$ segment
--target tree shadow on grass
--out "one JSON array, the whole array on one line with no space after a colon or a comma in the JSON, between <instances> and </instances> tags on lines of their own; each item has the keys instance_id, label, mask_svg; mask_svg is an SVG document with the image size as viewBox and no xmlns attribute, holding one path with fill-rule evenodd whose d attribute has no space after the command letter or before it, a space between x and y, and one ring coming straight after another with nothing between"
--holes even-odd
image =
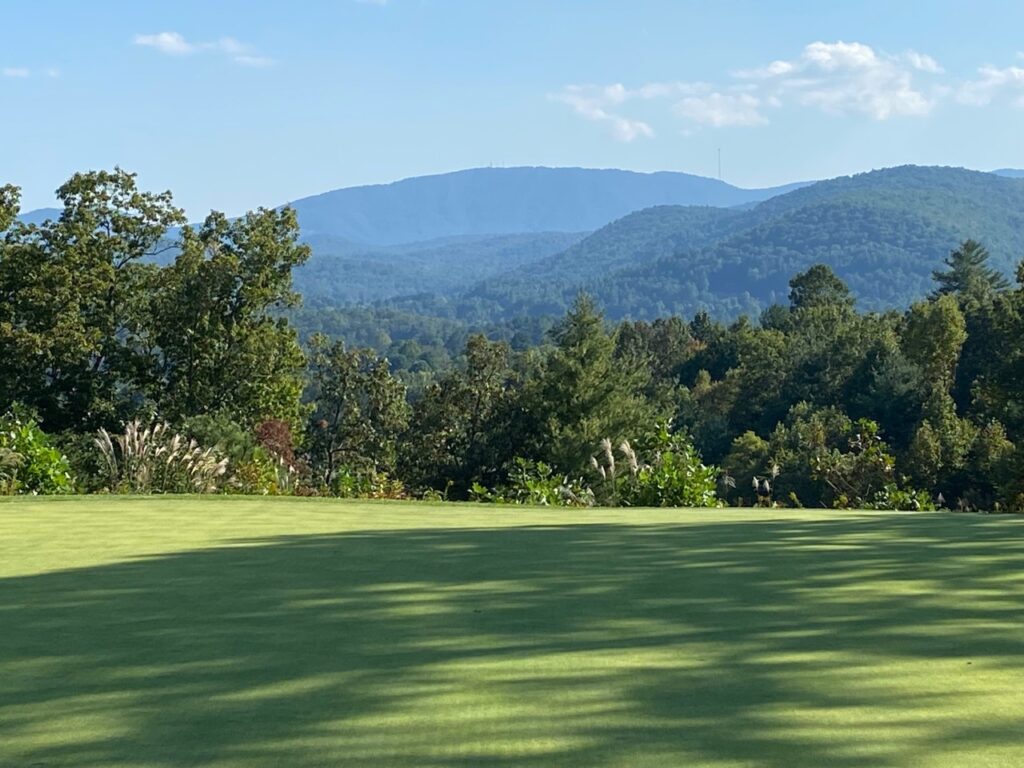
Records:
<instances>
[{"instance_id":1,"label":"tree shadow on grass","mask_svg":"<svg viewBox=\"0 0 1024 768\"><path fill-rule=\"evenodd\" d=\"M961 749L1024 762L1024 743L1015 714L1024 711L1024 530L1018 521L949 515L729 521L713 523L391 530L276 538L94 567L0 580L0 766L228 765L491 766L901 766Z\"/></svg>"}]
</instances>

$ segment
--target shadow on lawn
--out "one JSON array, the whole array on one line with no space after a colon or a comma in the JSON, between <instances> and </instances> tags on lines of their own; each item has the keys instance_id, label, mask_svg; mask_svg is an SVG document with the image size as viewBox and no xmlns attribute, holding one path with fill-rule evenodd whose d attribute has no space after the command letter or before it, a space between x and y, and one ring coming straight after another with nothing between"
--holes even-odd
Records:
<instances>
[{"instance_id":1,"label":"shadow on lawn","mask_svg":"<svg viewBox=\"0 0 1024 768\"><path fill-rule=\"evenodd\" d=\"M1022 528L1016 521L956 516L827 518L819 521L732 521L711 524L630 526L605 524L507 528L388 530L239 542L234 546L0 581L0 669L14 672L0 683L0 764L49 766L196 765L235 761L240 765L682 766L695 762L771 766L895 766L966 743L1013 749L1022 735L996 720L973 732L955 710L986 692L949 685L916 686L884 678L902 663L932 659L999 668L1021 687L1024 662L1020 627L1024 612ZM947 714L921 731L933 710ZM34 746L18 740L41 728ZM22 743L19 753L7 753L3 744Z\"/></svg>"}]
</instances>

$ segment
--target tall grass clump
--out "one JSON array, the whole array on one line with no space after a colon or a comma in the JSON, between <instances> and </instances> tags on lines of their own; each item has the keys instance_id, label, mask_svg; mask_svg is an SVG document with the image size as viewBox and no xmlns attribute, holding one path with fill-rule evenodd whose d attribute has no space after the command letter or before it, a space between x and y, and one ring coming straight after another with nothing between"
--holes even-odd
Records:
<instances>
[{"instance_id":1,"label":"tall grass clump","mask_svg":"<svg viewBox=\"0 0 1024 768\"><path fill-rule=\"evenodd\" d=\"M195 439L188 439L175 432L168 424L160 423L145 427L137 420L126 425L123 434L112 435L104 429L99 430L95 442L101 453L108 476L108 489L114 492L147 493L212 493L217 491L227 471L229 459L220 457L215 449L201 447Z\"/></svg>"}]
</instances>

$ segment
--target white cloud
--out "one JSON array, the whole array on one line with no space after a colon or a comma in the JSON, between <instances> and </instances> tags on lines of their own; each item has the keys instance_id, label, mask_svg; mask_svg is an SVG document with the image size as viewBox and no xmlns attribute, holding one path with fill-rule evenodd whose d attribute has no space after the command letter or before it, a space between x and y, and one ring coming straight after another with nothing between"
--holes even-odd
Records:
<instances>
[{"instance_id":1,"label":"white cloud","mask_svg":"<svg viewBox=\"0 0 1024 768\"><path fill-rule=\"evenodd\" d=\"M956 94L958 101L963 104L975 106L985 106L991 103L1003 92L1018 93L1015 104L1021 107L1024 96L1024 68L1013 66L998 68L991 66L984 66L978 69L978 79L968 81L962 84Z\"/></svg>"},{"instance_id":2,"label":"white cloud","mask_svg":"<svg viewBox=\"0 0 1024 768\"><path fill-rule=\"evenodd\" d=\"M232 37L224 37L213 43L205 44L205 47L220 51L229 55L243 55L249 48Z\"/></svg>"},{"instance_id":3,"label":"white cloud","mask_svg":"<svg viewBox=\"0 0 1024 768\"><path fill-rule=\"evenodd\" d=\"M693 114L692 121L703 124L750 124L750 117L737 115L742 105L734 96L729 98L730 104L721 100L723 95L714 93L711 85L699 82L668 81L647 83L636 88L628 88L620 83L605 86L587 85L568 85L559 93L548 96L553 100L569 105L579 115L588 120L607 124L616 140L631 142L638 138L650 138L656 135L651 125L643 120L627 117L621 110L631 102L654 102L668 99L675 103L681 115ZM691 98L710 98L707 104L683 102ZM749 111L750 105L743 105Z\"/></svg>"},{"instance_id":4,"label":"white cloud","mask_svg":"<svg viewBox=\"0 0 1024 768\"><path fill-rule=\"evenodd\" d=\"M914 72L938 74L943 70L931 56L911 50L900 56L880 54L864 43L839 41L831 43L818 41L807 45L799 58L788 62L776 62L772 65L778 76L772 84L777 89L773 95L782 102L792 100L801 105L817 108L829 114L862 114L878 121L900 116L923 116L931 110L937 100L932 89L924 90L914 83Z\"/></svg>"},{"instance_id":5,"label":"white cloud","mask_svg":"<svg viewBox=\"0 0 1024 768\"><path fill-rule=\"evenodd\" d=\"M550 97L555 100L571 106L577 114L590 121L608 124L614 137L621 142L631 142L640 137L652 137L654 133L651 127L643 121L630 119L608 111L607 106L623 103L628 95L622 85L617 84L602 89L580 86L569 86L560 93Z\"/></svg>"},{"instance_id":6,"label":"white cloud","mask_svg":"<svg viewBox=\"0 0 1024 768\"><path fill-rule=\"evenodd\" d=\"M879 60L873 49L866 45L859 43L847 43L840 41L833 43L827 43L818 41L806 46L802 57L804 61L827 72L852 69L872 69L878 65Z\"/></svg>"},{"instance_id":7,"label":"white cloud","mask_svg":"<svg viewBox=\"0 0 1024 768\"><path fill-rule=\"evenodd\" d=\"M881 54L868 45L858 42L831 42L815 41L806 46L798 58L791 60L776 60L763 67L735 72L734 76L742 80L759 81L761 99L767 104L778 107L790 102L838 115L854 113L864 114L876 120L884 120L898 116L920 116L929 113L938 98L938 88L932 84L925 90L915 84L914 72L937 75L944 71L935 59L926 54L911 50L900 56Z\"/></svg>"},{"instance_id":8,"label":"white cloud","mask_svg":"<svg viewBox=\"0 0 1024 768\"><path fill-rule=\"evenodd\" d=\"M219 53L228 57L237 64L253 67L266 67L276 63L273 59L256 54L251 47L231 37L223 37L213 42L190 42L177 32L162 32L154 34L138 34L133 39L134 44L153 48L165 54L175 56L184 56L206 51Z\"/></svg>"},{"instance_id":9,"label":"white cloud","mask_svg":"<svg viewBox=\"0 0 1024 768\"><path fill-rule=\"evenodd\" d=\"M189 43L177 32L161 32L154 34L139 34L134 37L134 44L154 48L165 54L174 55L184 55L193 53L197 47Z\"/></svg>"},{"instance_id":10,"label":"white cloud","mask_svg":"<svg viewBox=\"0 0 1024 768\"><path fill-rule=\"evenodd\" d=\"M943 74L945 71L938 63L935 59L930 56L918 52L913 50L908 50L905 55L905 58L914 69L931 74Z\"/></svg>"},{"instance_id":11,"label":"white cloud","mask_svg":"<svg viewBox=\"0 0 1024 768\"><path fill-rule=\"evenodd\" d=\"M31 73L29 69L22 67L6 67L1 70L0 71L5 78L15 78L22 79L30 77Z\"/></svg>"},{"instance_id":12,"label":"white cloud","mask_svg":"<svg viewBox=\"0 0 1024 768\"><path fill-rule=\"evenodd\" d=\"M776 60L763 67L746 70L740 70L734 73L734 76L741 79L753 79L758 80L771 78L789 74L793 71L794 65L789 61Z\"/></svg>"},{"instance_id":13,"label":"white cloud","mask_svg":"<svg viewBox=\"0 0 1024 768\"><path fill-rule=\"evenodd\" d=\"M764 124L769 122L760 111L761 99L746 93L733 94L714 92L704 96L686 96L673 107L676 114L694 123L716 127L737 126L750 126Z\"/></svg>"},{"instance_id":14,"label":"white cloud","mask_svg":"<svg viewBox=\"0 0 1024 768\"><path fill-rule=\"evenodd\" d=\"M839 42L814 41L792 59L777 59L759 67L735 70L718 83L690 81L655 81L631 87L618 82L610 85L568 86L550 98L565 104L586 120L607 124L615 138L625 141L656 135L651 114L661 105L663 114L682 122L680 132L686 136L703 128L756 126L768 123L771 111L804 107L837 116L862 116L876 121L929 115L940 102L982 107L1000 101L1024 109L1024 64L1001 67L989 65L979 68L973 79L951 79L936 58L912 48L897 54L886 53L861 42ZM643 119L634 114L645 103ZM1024 50L1015 55L1024 60Z\"/></svg>"}]
</instances>

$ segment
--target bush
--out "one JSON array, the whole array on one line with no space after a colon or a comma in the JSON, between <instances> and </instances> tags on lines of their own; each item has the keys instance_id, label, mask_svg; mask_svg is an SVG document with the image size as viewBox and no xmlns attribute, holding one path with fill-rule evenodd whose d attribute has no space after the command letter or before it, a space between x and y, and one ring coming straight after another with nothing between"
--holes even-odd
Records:
<instances>
[{"instance_id":1,"label":"bush","mask_svg":"<svg viewBox=\"0 0 1024 768\"><path fill-rule=\"evenodd\" d=\"M877 424L870 420L862 419L851 426L847 450L843 452L835 448L820 447L812 457L811 477L825 482L833 506L837 508L860 507L885 494L888 489L898 490L894 482L895 460L879 435Z\"/></svg>"},{"instance_id":2,"label":"bush","mask_svg":"<svg viewBox=\"0 0 1024 768\"><path fill-rule=\"evenodd\" d=\"M258 425L255 431L255 438L259 446L271 456L290 468L299 469L299 462L295 454L295 440L289 423L282 420L267 420Z\"/></svg>"},{"instance_id":3,"label":"bush","mask_svg":"<svg viewBox=\"0 0 1024 768\"><path fill-rule=\"evenodd\" d=\"M471 500L482 502L547 506L573 506L577 507L592 506L594 502L594 493L580 481L571 481L569 477L556 474L551 466L543 462L536 462L517 457L514 461L506 483L493 491L488 490L478 483L474 483L470 491Z\"/></svg>"},{"instance_id":4,"label":"bush","mask_svg":"<svg viewBox=\"0 0 1024 768\"><path fill-rule=\"evenodd\" d=\"M927 492L910 488L901 489L895 483L890 483L877 492L873 500L863 504L864 509L906 511L933 511L937 508Z\"/></svg>"},{"instance_id":5,"label":"bush","mask_svg":"<svg viewBox=\"0 0 1024 768\"><path fill-rule=\"evenodd\" d=\"M601 477L600 489L602 504L659 507L700 507L717 506L717 468L703 464L697 452L684 434L671 434L666 424L660 429L655 446L645 462L626 440L619 447L620 456L624 461L625 471L619 471L610 440L606 439L601 442L602 460L592 456L591 465Z\"/></svg>"},{"instance_id":6,"label":"bush","mask_svg":"<svg viewBox=\"0 0 1024 768\"><path fill-rule=\"evenodd\" d=\"M24 458L18 453L8 448L0 448L0 495L9 495L14 492L17 472L24 462Z\"/></svg>"},{"instance_id":7,"label":"bush","mask_svg":"<svg viewBox=\"0 0 1024 768\"><path fill-rule=\"evenodd\" d=\"M54 436L55 445L65 456L69 465L71 475L74 479L74 490L78 493L95 493L106 489L107 473L103 459L96 449L94 435L86 433L64 432Z\"/></svg>"},{"instance_id":8,"label":"bush","mask_svg":"<svg viewBox=\"0 0 1024 768\"><path fill-rule=\"evenodd\" d=\"M228 459L228 467L223 487L226 492L259 495L281 495L294 493L300 476L291 446L291 432L286 422L273 421L265 422L252 431L247 430L225 413L189 418L182 427L186 434L200 445L213 446L216 452Z\"/></svg>"},{"instance_id":9,"label":"bush","mask_svg":"<svg viewBox=\"0 0 1024 768\"><path fill-rule=\"evenodd\" d=\"M0 492L7 494L63 494L73 491L73 482L69 464L63 453L51 443L50 437L40 428L32 416L20 408L15 408L0 418Z\"/></svg>"},{"instance_id":10,"label":"bush","mask_svg":"<svg viewBox=\"0 0 1024 768\"><path fill-rule=\"evenodd\" d=\"M340 498L365 499L400 499L406 497L405 489L402 483L383 472L378 472L370 469L360 470L346 466L342 466L335 472L328 490L329 494Z\"/></svg>"}]
</instances>

